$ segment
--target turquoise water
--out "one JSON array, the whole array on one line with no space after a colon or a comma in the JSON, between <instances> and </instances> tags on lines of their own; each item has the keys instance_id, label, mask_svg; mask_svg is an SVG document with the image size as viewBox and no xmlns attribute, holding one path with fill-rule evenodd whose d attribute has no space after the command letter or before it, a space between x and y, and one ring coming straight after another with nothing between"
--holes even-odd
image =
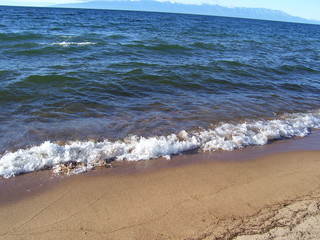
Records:
<instances>
[{"instance_id":1,"label":"turquoise water","mask_svg":"<svg viewBox=\"0 0 320 240\"><path fill-rule=\"evenodd\" d=\"M255 124L260 121L266 124L270 121L289 118L300 120L308 114L316 118L312 124L305 127L309 135L310 129L317 127L320 107L320 25L312 25L206 16L120 11L64 9L0 7L0 153L25 149L40 145L46 141L63 145L71 141L96 142L100 143L106 140L113 142L119 141L123 143L128 136L151 138L179 134L183 130L194 135L213 130L224 124L239 126L245 122ZM297 136L298 134L280 134L273 138ZM188 150L187 147L167 154ZM201 145L192 145L192 148L205 148ZM225 131L221 130L224 139L228 138ZM290 121L293 129L300 129ZM279 130L277 124L272 131ZM249 141L247 145L257 144Z\"/></svg>"}]
</instances>

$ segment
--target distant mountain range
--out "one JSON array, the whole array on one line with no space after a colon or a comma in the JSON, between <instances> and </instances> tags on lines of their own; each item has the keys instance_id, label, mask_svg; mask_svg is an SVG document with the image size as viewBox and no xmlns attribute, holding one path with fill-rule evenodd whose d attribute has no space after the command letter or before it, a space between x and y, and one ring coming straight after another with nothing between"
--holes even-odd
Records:
<instances>
[{"instance_id":1,"label":"distant mountain range","mask_svg":"<svg viewBox=\"0 0 320 240\"><path fill-rule=\"evenodd\" d=\"M143 11L162 12L181 13L194 14L209 15L220 16L233 17L270 20L279 21L294 22L307 23L320 24L320 22L311 20L304 19L299 17L292 16L284 12L278 10L274 10L261 8L233 8L225 7L217 5L210 5L206 4L200 5L195 5L183 4L167 2L160 2L152 0L148 0L132 1L128 0L116 1L103 1L91 1L82 3L64 4L55 5L52 7L78 8L101 9L124 10Z\"/></svg>"}]
</instances>

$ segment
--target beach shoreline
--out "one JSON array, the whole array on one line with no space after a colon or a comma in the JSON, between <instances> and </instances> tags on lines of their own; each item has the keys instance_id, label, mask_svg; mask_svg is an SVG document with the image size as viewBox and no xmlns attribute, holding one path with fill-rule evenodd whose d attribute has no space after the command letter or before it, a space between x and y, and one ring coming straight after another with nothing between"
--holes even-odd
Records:
<instances>
[{"instance_id":1,"label":"beach shoreline","mask_svg":"<svg viewBox=\"0 0 320 240\"><path fill-rule=\"evenodd\" d=\"M318 134L305 138L285 140L263 146L215 154L186 154L174 157L171 161L162 159L117 165L110 169L105 168L82 174L69 177L63 176L53 176L49 171L27 174L11 179L0 181L2 187L7 180L7 188L1 187L0 228L1 239L162 239L231 239L244 240L253 235L258 238L259 233L263 237L272 234L290 234L290 228L296 234L303 224L311 226L310 221L317 224L319 209L320 174L318 170L320 166L320 152L317 148ZM317 231L308 236L320 236L317 227L312 227ZM289 214L292 207L297 214ZM287 215L279 215L279 212L287 212Z\"/></svg>"},{"instance_id":2,"label":"beach shoreline","mask_svg":"<svg viewBox=\"0 0 320 240\"><path fill-rule=\"evenodd\" d=\"M119 161L112 162L106 166L96 168L91 171L74 175L68 175L64 172L55 175L50 169L33 172L16 176L8 179L0 178L0 202L2 206L8 203L15 202L46 191L66 182L70 181L70 178L80 177L85 174L88 177L99 177L107 175L133 175L154 171L165 168L172 168L195 164L213 162L234 162L249 161L275 154L302 151L320 151L320 147L318 143L320 140L320 131L316 130L306 137L299 137L280 140L261 146L253 146L232 151L203 152L195 150L185 152L177 155L173 155L170 160L162 158L144 161Z\"/></svg>"},{"instance_id":3,"label":"beach shoreline","mask_svg":"<svg viewBox=\"0 0 320 240\"><path fill-rule=\"evenodd\" d=\"M320 87L319 82L320 26L307 24L186 14L53 8L0 7L0 43L1 47L0 96L0 240L41 240L70 239L111 240L190 239L274 240L320 239L320 144Z\"/></svg>"}]
</instances>

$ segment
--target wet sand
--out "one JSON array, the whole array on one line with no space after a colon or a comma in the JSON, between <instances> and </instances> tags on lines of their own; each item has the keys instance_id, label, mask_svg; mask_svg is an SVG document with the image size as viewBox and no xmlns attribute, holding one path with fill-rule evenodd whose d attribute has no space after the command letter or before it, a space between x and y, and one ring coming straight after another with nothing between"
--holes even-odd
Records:
<instances>
[{"instance_id":1,"label":"wet sand","mask_svg":"<svg viewBox=\"0 0 320 240\"><path fill-rule=\"evenodd\" d=\"M85 174L69 177L52 177L50 171L23 175L12 179L0 181L0 239L146 239L234 239L238 240L257 239L302 239L320 239L319 223L320 215L320 151L316 150L319 138L310 139L290 140L259 147L240 150L230 153L208 154L187 154L175 157L172 161L162 160L117 165L112 169L102 169Z\"/></svg>"}]
</instances>

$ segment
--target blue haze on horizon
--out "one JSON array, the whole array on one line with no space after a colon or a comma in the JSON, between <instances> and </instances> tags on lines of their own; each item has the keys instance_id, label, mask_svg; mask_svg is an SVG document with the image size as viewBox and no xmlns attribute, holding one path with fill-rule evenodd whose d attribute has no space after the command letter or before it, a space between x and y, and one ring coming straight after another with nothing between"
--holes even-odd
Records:
<instances>
[{"instance_id":1,"label":"blue haze on horizon","mask_svg":"<svg viewBox=\"0 0 320 240\"><path fill-rule=\"evenodd\" d=\"M254 8L264 8L274 10L279 10L284 12L290 15L307 19L312 20L316 20L320 21L320 15L318 14L320 9L320 1L316 0L254 0L203 0L199 1L193 0L158 0L158 2L177 3L191 5L199 5L204 4L217 5L221 6L235 8L233 7ZM25 6L35 6L40 7L53 6L59 4L71 4L89 2L93 0L20 0L14 1L4 0L0 0L0 5ZM100 0L99 1L108 2L111 0ZM149 2L153 2L156 0L149 0ZM133 1L140 1L138 0L130 0Z\"/></svg>"}]
</instances>

